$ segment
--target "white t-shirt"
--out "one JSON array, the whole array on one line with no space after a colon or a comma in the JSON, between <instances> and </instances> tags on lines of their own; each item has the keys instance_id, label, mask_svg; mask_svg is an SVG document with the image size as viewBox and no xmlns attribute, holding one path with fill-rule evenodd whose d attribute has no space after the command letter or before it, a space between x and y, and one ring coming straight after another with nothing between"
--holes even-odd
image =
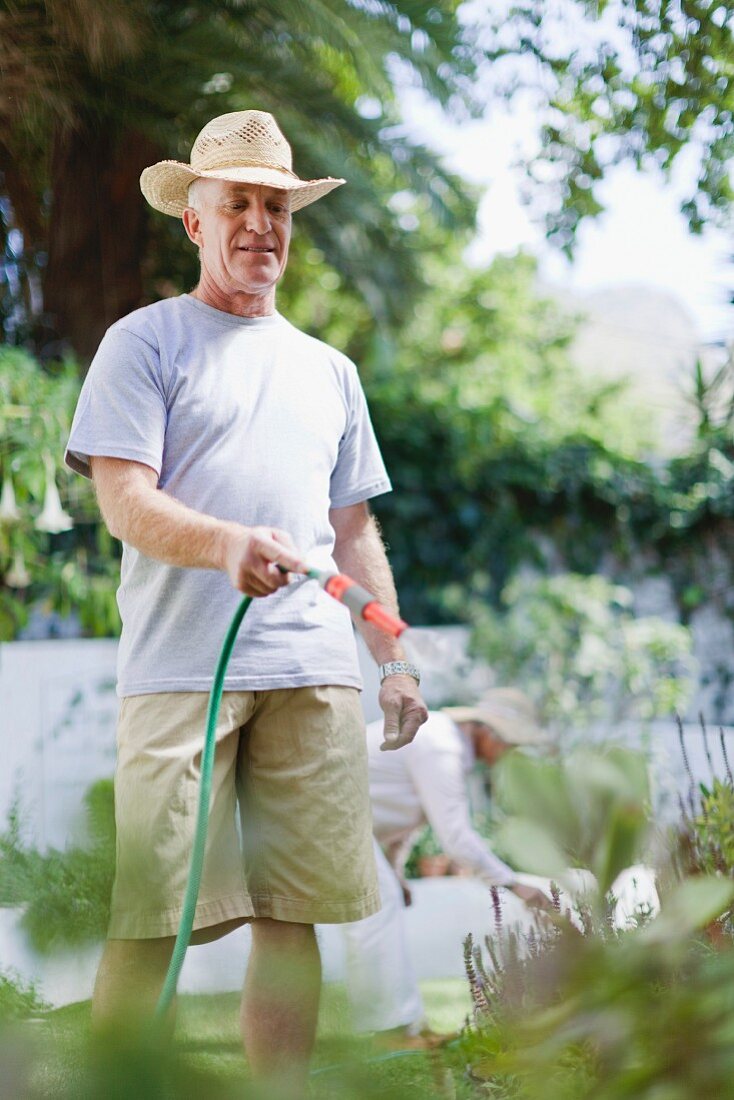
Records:
<instances>
[{"instance_id":1,"label":"white t-shirt","mask_svg":"<svg viewBox=\"0 0 734 1100\"><path fill-rule=\"evenodd\" d=\"M65 457L70 467L90 477L89 455L110 456L142 462L157 471L159 488L195 510L225 520L288 530L308 564L333 570L334 533L328 511L358 503L390 490L355 365L342 354L296 329L279 314L251 319L224 313L186 294L139 309L113 325L103 338L80 394ZM222 571L167 566L124 544L118 603L123 624L118 657L118 694L124 696L158 692L209 690L224 634L241 598ZM268 597L254 600L243 621L225 680L225 690L259 690L326 684L362 687L349 612L311 582L296 582Z\"/></svg>"},{"instance_id":2,"label":"white t-shirt","mask_svg":"<svg viewBox=\"0 0 734 1100\"><path fill-rule=\"evenodd\" d=\"M430 711L428 721L421 726L413 742L397 750L380 751L383 740L383 721L372 722L367 727L370 786L374 833L377 840L385 849L402 844L420 827L427 823L431 825L444 852L492 885L507 885L515 881L514 871L490 851L486 842L472 827L466 777L476 763L471 742L446 714Z\"/></svg>"}]
</instances>

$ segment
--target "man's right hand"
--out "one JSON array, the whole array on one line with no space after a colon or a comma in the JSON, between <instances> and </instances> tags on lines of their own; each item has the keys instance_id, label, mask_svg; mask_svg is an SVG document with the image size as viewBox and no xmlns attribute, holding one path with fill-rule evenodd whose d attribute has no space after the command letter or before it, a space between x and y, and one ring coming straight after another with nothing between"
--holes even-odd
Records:
<instances>
[{"instance_id":1,"label":"man's right hand","mask_svg":"<svg viewBox=\"0 0 734 1100\"><path fill-rule=\"evenodd\" d=\"M246 595L253 597L266 596L289 583L290 578L278 566L292 572L305 573L307 569L290 535L285 531L268 527L247 527L241 526L228 533L224 556L224 566L233 586Z\"/></svg>"}]
</instances>

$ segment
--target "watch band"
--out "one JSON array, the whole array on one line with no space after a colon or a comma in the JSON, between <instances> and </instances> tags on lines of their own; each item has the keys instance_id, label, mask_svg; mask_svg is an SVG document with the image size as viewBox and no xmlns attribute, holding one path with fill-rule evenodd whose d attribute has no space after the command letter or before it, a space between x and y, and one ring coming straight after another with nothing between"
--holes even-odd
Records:
<instances>
[{"instance_id":1,"label":"watch band","mask_svg":"<svg viewBox=\"0 0 734 1100\"><path fill-rule=\"evenodd\" d=\"M399 660L387 662L379 666L378 670L381 684L387 676L396 675L408 675L414 678L419 685L421 678L419 669L413 664L406 661Z\"/></svg>"}]
</instances>

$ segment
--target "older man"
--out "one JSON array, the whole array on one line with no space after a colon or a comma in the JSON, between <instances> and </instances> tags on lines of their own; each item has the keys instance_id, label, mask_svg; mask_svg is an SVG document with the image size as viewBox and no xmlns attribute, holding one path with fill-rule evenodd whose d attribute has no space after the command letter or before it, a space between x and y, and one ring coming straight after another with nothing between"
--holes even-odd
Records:
<instances>
[{"instance_id":1,"label":"older man","mask_svg":"<svg viewBox=\"0 0 734 1100\"><path fill-rule=\"evenodd\" d=\"M330 192L342 179L301 180L292 171L290 148L271 115L246 110L215 118L197 137L189 165L167 160L144 170L140 187L154 209L182 218L186 233L199 250L201 276L194 291L138 310L111 326L100 346L79 399L66 456L70 466L93 479L105 522L123 545L118 693L121 697L116 782L118 857L110 930L94 994L94 1018L104 1022L125 1009L149 1013L160 990L181 912L195 812L206 704L218 650L237 601L234 590L258 597L246 616L227 674L219 727L207 856L194 933L200 943L250 921L254 938L240 1016L244 1045L255 1076L288 1080L300 1094L314 1038L320 985L320 965L313 925L357 920L379 909L371 839L366 757L355 644L348 612L311 585L294 583L277 568L338 567L366 585L388 606L398 607L390 571L367 500L390 489L355 367L342 354L294 328L275 309L275 292L287 264L292 212ZM366 626L366 640L383 673L384 741L389 750L408 744L427 715L418 691L418 675L396 642ZM239 798L242 844L234 820Z\"/></svg>"}]
</instances>

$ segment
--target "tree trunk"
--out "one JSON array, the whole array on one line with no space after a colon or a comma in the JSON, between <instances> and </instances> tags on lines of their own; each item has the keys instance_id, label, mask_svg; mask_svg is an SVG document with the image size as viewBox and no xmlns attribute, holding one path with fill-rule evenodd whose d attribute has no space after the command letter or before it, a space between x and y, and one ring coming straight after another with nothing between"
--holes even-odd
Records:
<instances>
[{"instance_id":1,"label":"tree trunk","mask_svg":"<svg viewBox=\"0 0 734 1100\"><path fill-rule=\"evenodd\" d=\"M47 320L62 346L71 349L78 357L84 374L105 330L120 317L143 304L141 266L145 241L146 205L139 188L139 177L143 168L157 159L158 151L148 139L132 131L111 135L92 123L71 130L59 128L54 136L51 166L51 202L48 237L48 265L44 280L44 307Z\"/></svg>"}]
</instances>

